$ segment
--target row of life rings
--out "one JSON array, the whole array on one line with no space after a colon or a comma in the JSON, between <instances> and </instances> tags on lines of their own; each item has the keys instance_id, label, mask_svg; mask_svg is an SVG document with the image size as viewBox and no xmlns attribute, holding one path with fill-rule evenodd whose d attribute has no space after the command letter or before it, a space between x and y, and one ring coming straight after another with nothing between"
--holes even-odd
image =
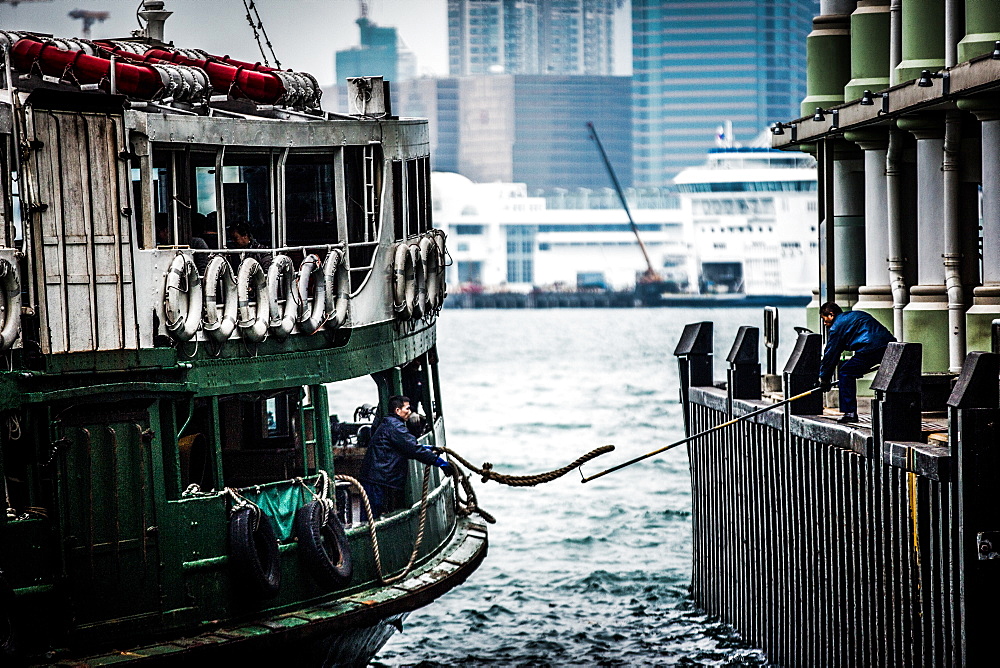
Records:
<instances>
[{"instance_id":1,"label":"row of life rings","mask_svg":"<svg viewBox=\"0 0 1000 668\"><path fill-rule=\"evenodd\" d=\"M0 259L0 312L0 351L5 351L10 349L20 334L21 328L21 290L19 282L17 268L6 259Z\"/></svg>"},{"instance_id":2,"label":"row of life rings","mask_svg":"<svg viewBox=\"0 0 1000 668\"><path fill-rule=\"evenodd\" d=\"M393 288L394 308L399 319L404 320L432 317L440 310L447 295L445 273L447 252L446 247L446 235L442 230L433 229L415 239L400 242L393 247Z\"/></svg>"},{"instance_id":3,"label":"row of life rings","mask_svg":"<svg viewBox=\"0 0 1000 668\"><path fill-rule=\"evenodd\" d=\"M221 345L237 330L244 341L257 344L269 334L284 339L298 326L300 332L312 334L324 327L335 328L343 326L347 319L350 290L349 274L342 249L330 249L325 260L314 254L307 255L296 271L292 258L282 254L276 255L266 271L258 260L247 257L241 262L235 276L227 257L220 255L213 256L206 269L203 282L191 257L179 253L172 262L166 276L164 298L165 326L171 336L179 341L188 341L201 329L206 337Z\"/></svg>"},{"instance_id":4,"label":"row of life rings","mask_svg":"<svg viewBox=\"0 0 1000 668\"><path fill-rule=\"evenodd\" d=\"M306 569L321 586L328 590L340 589L351 580L353 572L352 556L345 530L331 499L316 499L299 508L295 515L294 526L300 556ZM280 590L281 568L278 543L272 521L259 507L250 503L233 508L229 523L229 550L234 572L244 586L261 598L273 598Z\"/></svg>"}]
</instances>

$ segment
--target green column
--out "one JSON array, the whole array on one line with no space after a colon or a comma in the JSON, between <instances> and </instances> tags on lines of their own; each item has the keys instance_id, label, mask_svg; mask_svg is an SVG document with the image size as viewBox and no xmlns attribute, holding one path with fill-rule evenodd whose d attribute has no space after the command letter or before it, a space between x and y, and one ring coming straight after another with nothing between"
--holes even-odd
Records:
<instances>
[{"instance_id":1,"label":"green column","mask_svg":"<svg viewBox=\"0 0 1000 668\"><path fill-rule=\"evenodd\" d=\"M807 58L807 95L801 103L801 112L803 116L811 116L817 107L825 108L844 103L844 87L851 78L850 43L850 26L849 17L845 15L828 15L813 18L813 31L808 35L806 44Z\"/></svg>"},{"instance_id":2,"label":"green column","mask_svg":"<svg viewBox=\"0 0 1000 668\"><path fill-rule=\"evenodd\" d=\"M896 68L893 83L901 83L919 78L921 70L939 71L944 67L944 0L906 0L902 4L902 60Z\"/></svg>"},{"instance_id":3,"label":"green column","mask_svg":"<svg viewBox=\"0 0 1000 668\"><path fill-rule=\"evenodd\" d=\"M993 0L965 0L965 35L958 45L958 62L965 62L977 56L984 55L992 52L996 41L1000 40L1000 9Z\"/></svg>"},{"instance_id":4,"label":"green column","mask_svg":"<svg viewBox=\"0 0 1000 668\"><path fill-rule=\"evenodd\" d=\"M848 101L860 98L864 90L876 91L890 87L889 51L886 47L889 40L889 0L860 0L857 8L851 16L850 27L851 78L844 90L844 100Z\"/></svg>"}]
</instances>

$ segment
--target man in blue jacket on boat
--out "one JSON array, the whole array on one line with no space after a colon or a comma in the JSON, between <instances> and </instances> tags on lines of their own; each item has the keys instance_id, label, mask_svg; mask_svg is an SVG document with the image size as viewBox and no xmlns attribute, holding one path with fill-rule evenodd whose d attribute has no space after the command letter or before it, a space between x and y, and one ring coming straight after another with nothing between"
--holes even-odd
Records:
<instances>
[{"instance_id":1,"label":"man in blue jacket on boat","mask_svg":"<svg viewBox=\"0 0 1000 668\"><path fill-rule=\"evenodd\" d=\"M888 343L896 341L891 332L868 313L861 311L844 312L835 302L827 302L820 307L820 316L824 325L829 328L827 342L821 363L819 383L824 392L830 390L833 371L845 349L854 351L854 356L840 364L838 371L839 403L842 416L839 422L855 422L858 418L857 410L856 381L881 363Z\"/></svg>"},{"instance_id":2,"label":"man in blue jacket on boat","mask_svg":"<svg viewBox=\"0 0 1000 668\"><path fill-rule=\"evenodd\" d=\"M378 518L383 512L398 506L406 479L408 459L415 459L427 465L440 466L445 475L452 476L452 466L429 448L418 443L415 437L408 429L406 423L412 412L409 398L404 396L391 396L388 402L389 413L379 423L369 443L361 468L359 477L368 496L374 518Z\"/></svg>"}]
</instances>

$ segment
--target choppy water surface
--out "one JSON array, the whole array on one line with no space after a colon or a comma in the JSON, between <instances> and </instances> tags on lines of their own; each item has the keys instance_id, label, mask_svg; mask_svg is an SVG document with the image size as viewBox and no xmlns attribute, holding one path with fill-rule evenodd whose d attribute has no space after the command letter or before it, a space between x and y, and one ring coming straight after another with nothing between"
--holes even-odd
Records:
<instances>
[{"instance_id":1,"label":"choppy water surface","mask_svg":"<svg viewBox=\"0 0 1000 668\"><path fill-rule=\"evenodd\" d=\"M483 565L465 584L407 619L404 633L395 635L377 657L375 665L395 666L478 665L622 665L765 666L763 654L742 644L726 627L693 610L688 595L691 566L690 496L686 451L682 447L584 485L577 473L535 488L512 488L475 482L480 504L499 519L490 529L490 551ZM616 444L617 450L583 467L590 474L683 437L675 361L671 354L685 322L715 320L717 378L739 324L763 325L760 310L627 309L601 310L445 311L439 325L442 388L449 445L477 464L489 460L499 472L521 475L553 470L601 444ZM800 309L783 310L783 332L805 321ZM790 349L790 335L783 346L782 361Z\"/></svg>"}]
</instances>

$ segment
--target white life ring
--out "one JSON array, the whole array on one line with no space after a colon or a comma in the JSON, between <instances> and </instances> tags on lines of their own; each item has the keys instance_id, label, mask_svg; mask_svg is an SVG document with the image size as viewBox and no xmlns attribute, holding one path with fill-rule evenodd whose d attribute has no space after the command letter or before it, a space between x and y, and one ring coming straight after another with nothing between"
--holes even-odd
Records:
<instances>
[{"instance_id":1,"label":"white life ring","mask_svg":"<svg viewBox=\"0 0 1000 668\"><path fill-rule=\"evenodd\" d=\"M427 311L427 301L426 276L420 250L418 244L412 244L408 247L414 274L413 283L414 287L411 305L412 317L417 318L423 317ZM407 299L411 298L409 289L407 292Z\"/></svg>"},{"instance_id":2,"label":"white life ring","mask_svg":"<svg viewBox=\"0 0 1000 668\"><path fill-rule=\"evenodd\" d=\"M419 244L420 253L425 275L427 308L428 312L437 311L441 306L442 277L444 269L441 262L437 244L432 234L428 233L421 240Z\"/></svg>"},{"instance_id":3,"label":"white life ring","mask_svg":"<svg viewBox=\"0 0 1000 668\"><path fill-rule=\"evenodd\" d=\"M292 259L286 255L280 254L275 256L267 272L267 281L270 316L269 325L272 334L283 339L291 333L297 320L301 303L295 293L295 269Z\"/></svg>"},{"instance_id":4,"label":"white life ring","mask_svg":"<svg viewBox=\"0 0 1000 668\"><path fill-rule=\"evenodd\" d=\"M237 323L241 336L247 341L254 343L262 341L267 334L269 319L269 302L267 298L267 278L260 263L255 258L245 258L240 265L237 280L238 307L239 319ZM250 293L253 289L256 293L256 308L251 308Z\"/></svg>"},{"instance_id":5,"label":"white life ring","mask_svg":"<svg viewBox=\"0 0 1000 668\"><path fill-rule=\"evenodd\" d=\"M204 294L204 310L202 322L203 329L207 336L220 343L229 339L235 329L237 322L237 288L231 267L227 259L221 256L215 256L210 261L205 271ZM220 293L223 299L222 306L222 318L219 317L219 299ZM219 293L220 283L222 289Z\"/></svg>"},{"instance_id":6,"label":"white life ring","mask_svg":"<svg viewBox=\"0 0 1000 668\"><path fill-rule=\"evenodd\" d=\"M429 232L433 237L438 250L438 254L440 266L438 297L438 302L436 308L441 308L447 295L446 272L447 262L446 233L440 229L434 229Z\"/></svg>"},{"instance_id":7,"label":"white life ring","mask_svg":"<svg viewBox=\"0 0 1000 668\"><path fill-rule=\"evenodd\" d=\"M410 320L413 316L413 305L416 300L416 287L414 283L415 274L413 264L413 257L410 253L408 243L400 242L395 248L393 266L394 307L399 317L404 320Z\"/></svg>"},{"instance_id":8,"label":"white life ring","mask_svg":"<svg viewBox=\"0 0 1000 668\"><path fill-rule=\"evenodd\" d=\"M350 288L349 272L343 251L331 248L324 262L324 277L326 285L326 303L327 325L333 328L341 327L346 322L348 311Z\"/></svg>"},{"instance_id":9,"label":"white life ring","mask_svg":"<svg viewBox=\"0 0 1000 668\"><path fill-rule=\"evenodd\" d=\"M6 351L13 345L20 333L21 299L20 295L21 291L19 281L17 268L5 259L0 259L0 287L2 287L3 297L0 301L0 315L3 319L3 324L0 330L0 350Z\"/></svg>"},{"instance_id":10,"label":"white life ring","mask_svg":"<svg viewBox=\"0 0 1000 668\"><path fill-rule=\"evenodd\" d=\"M178 253L174 258L166 275L164 297L165 327L172 337L181 342L190 340L196 333L201 324L203 294L201 288L201 279L196 266L190 256Z\"/></svg>"},{"instance_id":11,"label":"white life ring","mask_svg":"<svg viewBox=\"0 0 1000 668\"><path fill-rule=\"evenodd\" d=\"M298 281L298 293L302 309L299 316L300 329L309 334L313 334L321 328L325 322L326 316L326 300L327 288L324 273L318 270L322 264L321 258L314 254L306 256L300 266ZM312 291L312 304L309 303L310 295L310 283L315 275L315 286Z\"/></svg>"}]
</instances>

